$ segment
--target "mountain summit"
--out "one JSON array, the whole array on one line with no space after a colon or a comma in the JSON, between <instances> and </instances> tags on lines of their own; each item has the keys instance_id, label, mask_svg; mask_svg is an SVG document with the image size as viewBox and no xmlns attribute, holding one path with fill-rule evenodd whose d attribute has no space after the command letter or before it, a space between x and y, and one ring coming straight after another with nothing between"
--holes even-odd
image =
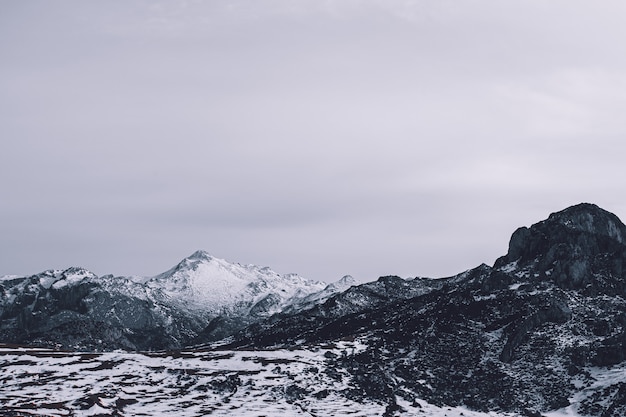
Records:
<instances>
[{"instance_id":1,"label":"mountain summit","mask_svg":"<svg viewBox=\"0 0 626 417\"><path fill-rule=\"evenodd\" d=\"M152 349L175 348L190 344L217 340L260 319L302 302L309 296L324 300L340 289L327 289L327 284L306 279L294 274L281 275L266 267L234 263L212 256L207 251L196 251L166 272L150 278L104 276L100 277L82 268L72 268L62 271L47 271L28 277L4 277L0 283L0 342L61 346L74 349Z\"/></svg>"},{"instance_id":2,"label":"mountain summit","mask_svg":"<svg viewBox=\"0 0 626 417\"><path fill-rule=\"evenodd\" d=\"M596 204L582 203L556 213L552 213L545 222L560 224L571 230L605 236L616 240L622 244L626 235L626 227L616 215L600 208Z\"/></svg>"},{"instance_id":3,"label":"mountain summit","mask_svg":"<svg viewBox=\"0 0 626 417\"><path fill-rule=\"evenodd\" d=\"M552 280L564 287L580 289L586 292L609 292L613 295L625 293L626 284L622 278L626 264L626 248L624 238L626 234L626 227L617 216L592 204L583 203L552 214L545 220L535 224L529 228L521 227L514 232L510 240L508 253L496 261L494 267L499 269L516 268L535 278Z\"/></svg>"},{"instance_id":4,"label":"mountain summit","mask_svg":"<svg viewBox=\"0 0 626 417\"><path fill-rule=\"evenodd\" d=\"M574 244L582 236L587 236L586 242L600 242L604 243L610 240L615 241L619 244L623 244L626 233L626 227L617 216L593 204L583 203L552 214L547 219L528 228L524 227L519 228L512 235L507 256L501 262L532 258L541 252L547 252L552 244ZM586 249L594 250L591 244Z\"/></svg>"},{"instance_id":5,"label":"mountain summit","mask_svg":"<svg viewBox=\"0 0 626 417\"><path fill-rule=\"evenodd\" d=\"M263 302L266 315L279 311L286 305L291 304L297 299L322 290L326 287L325 283L305 279L295 274L279 275L268 267L236 264L210 255L205 251L197 251L171 269L146 281L148 287L161 291L172 301L187 309L199 309L210 313L235 312L241 315L249 314L259 302Z\"/></svg>"}]
</instances>

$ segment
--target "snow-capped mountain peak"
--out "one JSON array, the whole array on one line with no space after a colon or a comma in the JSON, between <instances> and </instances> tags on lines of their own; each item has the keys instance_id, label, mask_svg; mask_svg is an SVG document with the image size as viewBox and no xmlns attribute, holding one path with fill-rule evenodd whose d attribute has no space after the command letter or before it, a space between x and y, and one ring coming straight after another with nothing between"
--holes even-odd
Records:
<instances>
[{"instance_id":1,"label":"snow-capped mountain peak","mask_svg":"<svg viewBox=\"0 0 626 417\"><path fill-rule=\"evenodd\" d=\"M10 335L6 340L19 341L26 333L30 341L40 338L48 343L59 343L72 348L87 347L137 349L169 348L221 339L256 321L282 311L311 294L318 293L327 287L326 283L306 279L296 274L281 275L269 268L235 263L213 256L205 251L196 251L167 271L152 277L98 276L83 268L76 267L60 270L50 270L28 277L2 277L0 285L0 330ZM81 322L79 336L67 336L67 329L74 329L77 322Z\"/></svg>"},{"instance_id":2,"label":"snow-capped mountain peak","mask_svg":"<svg viewBox=\"0 0 626 417\"><path fill-rule=\"evenodd\" d=\"M313 293L301 295L298 299L286 308L284 312L291 313L301 310L305 310L310 308L317 304L321 304L335 294L345 291L351 287L360 284L356 279L349 275L345 275L338 281L328 284L321 290Z\"/></svg>"},{"instance_id":3,"label":"snow-capped mountain peak","mask_svg":"<svg viewBox=\"0 0 626 417\"><path fill-rule=\"evenodd\" d=\"M64 270L48 270L39 274L39 284L44 288L49 289L47 288L59 289L68 286L74 285L96 279L98 278L93 272L81 267L71 267Z\"/></svg>"},{"instance_id":4,"label":"snow-capped mountain peak","mask_svg":"<svg viewBox=\"0 0 626 417\"><path fill-rule=\"evenodd\" d=\"M268 267L261 267L251 264L243 265L212 256L208 252L199 250L184 259L173 268L148 280L145 285L152 288L158 289L171 299L183 303L190 308L216 312L225 311L244 310L252 306L269 295L273 293L281 305L296 297L301 297L319 291L324 288L326 284L306 279L294 274L280 275Z\"/></svg>"},{"instance_id":5,"label":"snow-capped mountain peak","mask_svg":"<svg viewBox=\"0 0 626 417\"><path fill-rule=\"evenodd\" d=\"M340 292L344 291L352 286L360 284L355 278L350 275L345 275L339 280L328 285L326 288L333 291Z\"/></svg>"},{"instance_id":6,"label":"snow-capped mountain peak","mask_svg":"<svg viewBox=\"0 0 626 417\"><path fill-rule=\"evenodd\" d=\"M191 260L211 260L213 257L210 253L204 250L198 250L186 258L184 259Z\"/></svg>"}]
</instances>

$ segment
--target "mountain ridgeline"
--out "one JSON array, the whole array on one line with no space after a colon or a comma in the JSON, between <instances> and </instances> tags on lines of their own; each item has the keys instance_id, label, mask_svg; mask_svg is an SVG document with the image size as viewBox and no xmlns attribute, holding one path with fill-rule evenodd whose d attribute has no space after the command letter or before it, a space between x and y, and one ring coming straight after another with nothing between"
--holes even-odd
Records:
<instances>
[{"instance_id":1,"label":"mountain ridgeline","mask_svg":"<svg viewBox=\"0 0 626 417\"><path fill-rule=\"evenodd\" d=\"M293 275L281 276L268 269L227 263L199 251L165 273L151 279L98 277L84 270L49 271L29 277L7 278L0 282L0 342L52 346L79 349L171 349L189 346L204 350L265 351L280 349L327 350L318 381L351 381L342 389L294 383L289 389L303 404L325 398L330 392L356 403L373 402L384 405L385 415L403 415L407 406L420 408L420 400L442 407L465 407L478 411L500 411L535 417L551 410L571 410L579 415L614 417L626 415L626 227L615 215L586 202L549 215L548 219L513 232L507 253L490 266L484 264L455 276L440 279L387 277L359 285L348 277L328 286ZM358 349L331 350L352 342Z\"/></svg>"},{"instance_id":2,"label":"mountain ridgeline","mask_svg":"<svg viewBox=\"0 0 626 417\"><path fill-rule=\"evenodd\" d=\"M353 281L351 277L346 277L338 283L329 285L305 279L295 274L280 275L266 267L236 264L214 257L203 251L197 251L166 272L151 278L98 276L82 268L70 268L62 271L50 270L28 277L5 277L0 283L0 342L38 346L47 346L78 350L139 350L172 349L221 339L255 321L281 311L288 306L292 308L313 298L322 301Z\"/></svg>"},{"instance_id":3,"label":"mountain ridgeline","mask_svg":"<svg viewBox=\"0 0 626 417\"><path fill-rule=\"evenodd\" d=\"M614 215L591 204L580 204L551 215L547 220L516 231L511 238L508 253L496 261L493 267L483 265L450 278L404 280L397 277L382 277L376 282L353 287L308 310L290 315L276 315L252 325L237 334L230 347L253 349L322 343L329 340L366 340L367 347L362 351L329 358L333 365L329 369L345 369L357 384L350 394L356 399L373 398L388 402L388 412L398 409L397 398L422 399L441 406L463 406L482 411L500 410L538 417L542 411L568 408L573 398L578 398L577 411L579 415L626 416L626 371L622 371L622 379L593 390L599 379L593 376L599 367L621 367L626 359L626 280L624 276L626 226ZM594 394L581 395L585 388Z\"/></svg>"}]
</instances>

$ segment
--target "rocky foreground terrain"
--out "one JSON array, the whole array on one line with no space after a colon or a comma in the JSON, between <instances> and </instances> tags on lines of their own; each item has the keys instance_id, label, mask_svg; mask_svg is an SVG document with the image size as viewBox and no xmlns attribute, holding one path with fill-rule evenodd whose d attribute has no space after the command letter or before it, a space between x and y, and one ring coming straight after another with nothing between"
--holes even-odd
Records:
<instances>
[{"instance_id":1,"label":"rocky foreground terrain","mask_svg":"<svg viewBox=\"0 0 626 417\"><path fill-rule=\"evenodd\" d=\"M27 323L19 346L6 344L0 351L0 403L4 404L5 415L212 415L263 416L290 415L315 416L355 415L370 416L587 416L616 417L626 415L626 227L616 216L590 204L581 204L550 215L548 219L513 232L507 254L497 260L493 266L482 265L458 275L442 279L383 277L375 282L298 297L299 302L273 304L281 306L248 322L246 327L234 326L220 342L205 343L196 338L187 339L190 345L175 350L146 345L151 352L79 352L31 347L47 343L45 330L30 339ZM81 310L65 310L61 303L54 313L90 317L89 304ZM19 319L9 315L3 317L3 328L15 328ZM54 328L54 343L62 343L63 329ZM163 303L175 310L172 296ZM166 290L177 294L176 285Z\"/></svg>"}]
</instances>

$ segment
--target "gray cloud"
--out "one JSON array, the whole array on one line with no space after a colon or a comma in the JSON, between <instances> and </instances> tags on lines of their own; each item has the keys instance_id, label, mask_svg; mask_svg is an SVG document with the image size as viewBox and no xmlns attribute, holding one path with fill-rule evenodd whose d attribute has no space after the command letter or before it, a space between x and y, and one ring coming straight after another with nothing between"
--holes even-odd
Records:
<instances>
[{"instance_id":1,"label":"gray cloud","mask_svg":"<svg viewBox=\"0 0 626 417\"><path fill-rule=\"evenodd\" d=\"M620 113L626 101L626 58L620 53L625 5L614 0L597 7L586 2L408 1L353 0L349 1L160 1L139 0L128 2L8 2L0 5L0 138L0 273L30 274L46 268L80 264L99 273L156 274L199 247L234 261L268 264L280 272L298 272L313 278L333 280L348 272L364 280L387 274L440 276L456 273L504 254L511 231L546 217L548 213L582 201L593 201L619 215L626 212L623 163L626 123Z\"/></svg>"}]
</instances>

